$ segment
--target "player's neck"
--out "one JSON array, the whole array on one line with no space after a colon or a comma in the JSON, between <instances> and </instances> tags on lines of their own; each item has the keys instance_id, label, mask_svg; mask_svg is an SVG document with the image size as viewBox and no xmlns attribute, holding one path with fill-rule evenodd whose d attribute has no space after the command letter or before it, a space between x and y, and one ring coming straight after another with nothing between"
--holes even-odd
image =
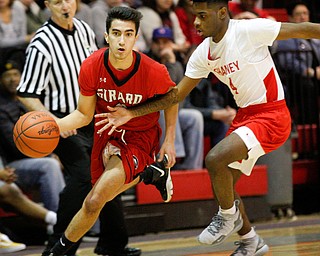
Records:
<instances>
[{"instance_id":1,"label":"player's neck","mask_svg":"<svg viewBox=\"0 0 320 256\"><path fill-rule=\"evenodd\" d=\"M133 53L132 51L128 56L123 59L117 58L115 55L111 54L113 53L109 54L109 60L111 64L115 69L120 70L125 70L131 67L132 64L134 60Z\"/></svg>"}]
</instances>

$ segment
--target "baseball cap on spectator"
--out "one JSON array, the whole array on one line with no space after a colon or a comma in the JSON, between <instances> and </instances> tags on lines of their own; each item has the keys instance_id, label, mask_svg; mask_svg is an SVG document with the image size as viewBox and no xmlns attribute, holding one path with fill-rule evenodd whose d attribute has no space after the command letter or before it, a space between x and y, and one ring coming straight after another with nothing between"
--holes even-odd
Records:
<instances>
[{"instance_id":1,"label":"baseball cap on spectator","mask_svg":"<svg viewBox=\"0 0 320 256\"><path fill-rule=\"evenodd\" d=\"M154 28L153 35L152 39L155 40L156 40L160 38L165 38L169 39L173 41L173 34L172 29L171 29L167 27L163 27L155 29Z\"/></svg>"},{"instance_id":2,"label":"baseball cap on spectator","mask_svg":"<svg viewBox=\"0 0 320 256\"><path fill-rule=\"evenodd\" d=\"M22 69L21 66L17 61L13 60L9 60L4 63L5 64L0 65L0 76L7 71L15 69L18 69L21 73Z\"/></svg>"}]
</instances>

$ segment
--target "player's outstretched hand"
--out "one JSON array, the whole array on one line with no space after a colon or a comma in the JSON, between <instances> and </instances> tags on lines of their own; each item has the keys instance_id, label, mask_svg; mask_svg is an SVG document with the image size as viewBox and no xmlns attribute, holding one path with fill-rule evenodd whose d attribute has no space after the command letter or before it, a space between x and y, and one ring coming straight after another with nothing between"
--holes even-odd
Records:
<instances>
[{"instance_id":1,"label":"player's outstretched hand","mask_svg":"<svg viewBox=\"0 0 320 256\"><path fill-rule=\"evenodd\" d=\"M133 118L130 111L123 107L111 107L109 106L107 107L110 112L97 114L96 113L95 118L106 118L102 120L101 120L94 124L97 126L101 125L105 125L100 129L99 129L97 133L101 134L106 130L110 128L110 130L107 135L111 135L114 132L116 128L126 123L131 119Z\"/></svg>"}]
</instances>

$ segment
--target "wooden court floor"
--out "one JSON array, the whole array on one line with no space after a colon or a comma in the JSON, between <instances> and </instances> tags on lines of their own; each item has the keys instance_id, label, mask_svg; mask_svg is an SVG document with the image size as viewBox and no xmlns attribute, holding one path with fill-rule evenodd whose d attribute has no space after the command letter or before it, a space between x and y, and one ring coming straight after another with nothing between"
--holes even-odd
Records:
<instances>
[{"instance_id":1,"label":"wooden court floor","mask_svg":"<svg viewBox=\"0 0 320 256\"><path fill-rule=\"evenodd\" d=\"M266 255L281 256L320 256L320 213L304 216L298 216L296 220L274 220L255 223L256 231L260 234L270 247L270 252ZM233 242L237 240L236 234L232 236L223 244L217 247L199 245L196 238L202 229L193 229L191 230L173 231L154 234L149 234L141 236L130 237L130 246L142 248L142 256L214 256L212 255L223 256L229 255L236 247ZM77 256L94 256L93 249L96 243L82 243ZM15 256L40 256L43 247L31 246L24 251L14 254ZM8 256L13 254L3 254Z\"/></svg>"}]
</instances>

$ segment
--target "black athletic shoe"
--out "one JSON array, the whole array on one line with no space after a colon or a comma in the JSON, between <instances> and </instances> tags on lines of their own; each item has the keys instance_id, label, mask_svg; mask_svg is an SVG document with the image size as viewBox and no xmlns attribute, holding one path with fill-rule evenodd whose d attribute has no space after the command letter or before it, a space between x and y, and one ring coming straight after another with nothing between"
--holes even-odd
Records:
<instances>
[{"instance_id":1,"label":"black athletic shoe","mask_svg":"<svg viewBox=\"0 0 320 256\"><path fill-rule=\"evenodd\" d=\"M97 246L94 251L94 253L98 255L109 256L140 256L141 254L141 249L137 248L133 248L129 247L124 248L122 251L118 252L111 251L105 248L98 246Z\"/></svg>"},{"instance_id":2,"label":"black athletic shoe","mask_svg":"<svg viewBox=\"0 0 320 256\"><path fill-rule=\"evenodd\" d=\"M152 180L151 184L155 185L158 190L159 191L164 202L168 202L171 200L173 193L173 185L170 173L170 168L167 168L166 166L168 162L168 156L165 154L162 162L157 162L157 161L147 167L144 171L145 172L152 172Z\"/></svg>"}]
</instances>

